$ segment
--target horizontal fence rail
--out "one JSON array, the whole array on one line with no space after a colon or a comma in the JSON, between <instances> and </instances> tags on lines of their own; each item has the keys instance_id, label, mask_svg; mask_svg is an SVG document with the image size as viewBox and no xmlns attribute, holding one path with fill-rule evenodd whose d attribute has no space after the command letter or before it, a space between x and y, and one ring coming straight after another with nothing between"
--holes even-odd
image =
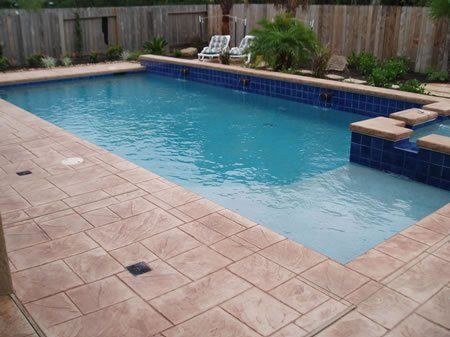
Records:
<instances>
[{"instance_id":1,"label":"horizontal fence rail","mask_svg":"<svg viewBox=\"0 0 450 337\"><path fill-rule=\"evenodd\" d=\"M312 26L320 41L331 49L333 53L348 56L353 51L369 51L382 60L399 55L408 58L414 66L415 71L424 72L431 68L447 71L450 30L448 26L448 19L433 20L428 14L428 9L423 7L328 5L311 5L304 9L298 7L296 17ZM131 50L140 49L144 42L155 36L163 36L172 48L205 43L211 35L221 33L222 21L222 13L219 5L173 5L167 6L123 7L111 8L87 8L79 9L83 39L83 52L105 52L108 46L119 44L125 49ZM38 11L12 10L0 10L0 43L3 47L4 53L14 64L23 64L28 56L34 53L41 53L55 57L73 53L75 49L75 9L45 9ZM270 4L237 4L232 7L231 15L240 19L230 21L231 45L235 45L256 26L258 21L263 18L271 19L283 9ZM203 18L201 23L199 17Z\"/></svg>"}]
</instances>

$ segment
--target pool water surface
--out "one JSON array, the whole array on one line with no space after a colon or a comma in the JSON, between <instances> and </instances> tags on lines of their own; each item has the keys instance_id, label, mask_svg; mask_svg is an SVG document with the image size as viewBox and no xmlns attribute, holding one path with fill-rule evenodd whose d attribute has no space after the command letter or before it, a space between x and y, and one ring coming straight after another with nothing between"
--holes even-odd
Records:
<instances>
[{"instance_id":1,"label":"pool water surface","mask_svg":"<svg viewBox=\"0 0 450 337\"><path fill-rule=\"evenodd\" d=\"M448 202L450 196L449 192L379 171L349 163L350 134L348 124L366 118L361 115L324 108L187 81L144 73L43 84L0 88L0 97L9 101L73 133L210 199L342 263L349 261Z\"/></svg>"}]
</instances>

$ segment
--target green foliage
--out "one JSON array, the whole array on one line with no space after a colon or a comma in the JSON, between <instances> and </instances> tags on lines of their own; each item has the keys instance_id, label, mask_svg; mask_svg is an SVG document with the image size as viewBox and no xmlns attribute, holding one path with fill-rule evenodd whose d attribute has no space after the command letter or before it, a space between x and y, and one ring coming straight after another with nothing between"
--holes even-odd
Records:
<instances>
[{"instance_id":1,"label":"green foliage","mask_svg":"<svg viewBox=\"0 0 450 337\"><path fill-rule=\"evenodd\" d=\"M70 56L67 55L65 56L61 59L61 64L66 67L71 66L72 64L72 60Z\"/></svg>"},{"instance_id":2,"label":"green foliage","mask_svg":"<svg viewBox=\"0 0 450 337\"><path fill-rule=\"evenodd\" d=\"M367 76L371 74L373 70L377 67L378 63L377 59L372 53L362 52L357 54L354 51L347 59L349 69L355 70L357 72L362 75Z\"/></svg>"},{"instance_id":3,"label":"green foliage","mask_svg":"<svg viewBox=\"0 0 450 337\"><path fill-rule=\"evenodd\" d=\"M96 52L94 51L90 53L89 56L88 61L89 59L89 63L98 63L99 59L99 54Z\"/></svg>"},{"instance_id":4,"label":"green foliage","mask_svg":"<svg viewBox=\"0 0 450 337\"><path fill-rule=\"evenodd\" d=\"M311 58L311 54L315 49L317 45L317 40L313 32L300 21L287 14L279 14L274 18L273 22L266 19L259 21L260 29L256 29L251 33L256 37L250 48L252 54L262 56L271 68L277 71L284 70L297 66Z\"/></svg>"},{"instance_id":5,"label":"green foliage","mask_svg":"<svg viewBox=\"0 0 450 337\"><path fill-rule=\"evenodd\" d=\"M133 51L129 52L129 58L128 56L127 61L134 61L138 60L140 55L142 55L142 52L139 50L135 50L137 51Z\"/></svg>"},{"instance_id":6,"label":"green foliage","mask_svg":"<svg viewBox=\"0 0 450 337\"><path fill-rule=\"evenodd\" d=\"M430 82L448 82L449 76L448 77L448 72L444 71L438 71L431 69L427 72L427 81Z\"/></svg>"},{"instance_id":7,"label":"green foliage","mask_svg":"<svg viewBox=\"0 0 450 337\"><path fill-rule=\"evenodd\" d=\"M120 59L123 52L123 48L121 46L117 45L116 46L112 46L107 49L106 54L106 59L109 61L115 61Z\"/></svg>"},{"instance_id":8,"label":"green foliage","mask_svg":"<svg viewBox=\"0 0 450 337\"><path fill-rule=\"evenodd\" d=\"M401 58L395 58L388 60L381 65L375 68L369 76L368 79L368 83L375 86L380 87L390 87L397 80L401 78L406 74L408 70L407 61Z\"/></svg>"},{"instance_id":9,"label":"green foliage","mask_svg":"<svg viewBox=\"0 0 450 337\"><path fill-rule=\"evenodd\" d=\"M43 66L42 61L42 60L44 57L44 55L40 54L33 54L29 56L28 56L26 60L27 64L30 68L39 68Z\"/></svg>"},{"instance_id":10,"label":"green foliage","mask_svg":"<svg viewBox=\"0 0 450 337\"><path fill-rule=\"evenodd\" d=\"M448 0L430 0L428 4L428 5L430 9L430 15L436 20L440 18L450 17L450 1Z\"/></svg>"},{"instance_id":11,"label":"green foliage","mask_svg":"<svg viewBox=\"0 0 450 337\"><path fill-rule=\"evenodd\" d=\"M51 68L55 67L57 62L55 58L48 56L44 57L41 60L42 65L46 68Z\"/></svg>"},{"instance_id":12,"label":"green foliage","mask_svg":"<svg viewBox=\"0 0 450 337\"><path fill-rule=\"evenodd\" d=\"M158 36L156 37L155 37L151 40L144 43L143 48L144 52L149 54L160 55L164 55L165 51L165 49L168 43L167 42L163 37L159 36Z\"/></svg>"},{"instance_id":13,"label":"green foliage","mask_svg":"<svg viewBox=\"0 0 450 337\"><path fill-rule=\"evenodd\" d=\"M74 32L74 42L75 52L77 56L80 56L82 52L83 46L83 41L81 23L81 19L78 11L76 12L75 13Z\"/></svg>"},{"instance_id":14,"label":"green foliage","mask_svg":"<svg viewBox=\"0 0 450 337\"><path fill-rule=\"evenodd\" d=\"M226 52L221 53L219 57L220 57L220 62L225 65L229 65L230 63L230 53L228 51L224 51Z\"/></svg>"},{"instance_id":15,"label":"green foliage","mask_svg":"<svg viewBox=\"0 0 450 337\"><path fill-rule=\"evenodd\" d=\"M0 56L0 71L6 71L10 66L9 60L5 57L1 55Z\"/></svg>"},{"instance_id":16,"label":"green foliage","mask_svg":"<svg viewBox=\"0 0 450 337\"><path fill-rule=\"evenodd\" d=\"M181 50L177 49L176 49L172 52L172 56L177 58L181 58L182 56Z\"/></svg>"},{"instance_id":17,"label":"green foliage","mask_svg":"<svg viewBox=\"0 0 450 337\"><path fill-rule=\"evenodd\" d=\"M406 82L400 84L399 87L400 90L409 92L418 93L424 94L425 92L424 86L416 79L410 79L412 80L404 81Z\"/></svg>"},{"instance_id":18,"label":"green foliage","mask_svg":"<svg viewBox=\"0 0 450 337\"><path fill-rule=\"evenodd\" d=\"M327 65L330 58L331 57L331 53L329 49L325 47L321 46L317 46L317 47L313 53L312 58L312 67L313 75L316 77L323 77L326 71Z\"/></svg>"}]
</instances>

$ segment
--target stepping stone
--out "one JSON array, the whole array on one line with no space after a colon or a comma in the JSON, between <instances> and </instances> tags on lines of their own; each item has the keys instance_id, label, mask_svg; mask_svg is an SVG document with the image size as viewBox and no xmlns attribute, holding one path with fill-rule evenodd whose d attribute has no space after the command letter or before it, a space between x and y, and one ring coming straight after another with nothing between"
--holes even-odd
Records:
<instances>
[{"instance_id":1,"label":"stepping stone","mask_svg":"<svg viewBox=\"0 0 450 337\"><path fill-rule=\"evenodd\" d=\"M180 50L182 56L185 57L192 57L196 56L198 52L197 48L193 47L188 47L190 48L185 48Z\"/></svg>"},{"instance_id":2,"label":"stepping stone","mask_svg":"<svg viewBox=\"0 0 450 337\"><path fill-rule=\"evenodd\" d=\"M313 72L310 70L304 69L300 69L298 72L299 74L304 75L313 75Z\"/></svg>"},{"instance_id":3,"label":"stepping stone","mask_svg":"<svg viewBox=\"0 0 450 337\"><path fill-rule=\"evenodd\" d=\"M391 89L398 89L401 87L398 85L393 84L392 86L391 84Z\"/></svg>"},{"instance_id":4,"label":"stepping stone","mask_svg":"<svg viewBox=\"0 0 450 337\"><path fill-rule=\"evenodd\" d=\"M390 118L391 118L403 121L408 125L413 126L417 125L433 120L437 118L438 114L437 112L424 110L422 109L412 108L405 110L401 111L390 114Z\"/></svg>"},{"instance_id":5,"label":"stepping stone","mask_svg":"<svg viewBox=\"0 0 450 337\"><path fill-rule=\"evenodd\" d=\"M327 70L338 71L340 72L344 71L347 67L347 60L345 56L337 55L332 55L329 60L327 66Z\"/></svg>"},{"instance_id":6,"label":"stepping stone","mask_svg":"<svg viewBox=\"0 0 450 337\"><path fill-rule=\"evenodd\" d=\"M342 81L340 80L344 80L344 77L339 75L333 74L327 74L324 76L328 79Z\"/></svg>"},{"instance_id":7,"label":"stepping stone","mask_svg":"<svg viewBox=\"0 0 450 337\"><path fill-rule=\"evenodd\" d=\"M343 80L344 82L356 84L367 84L367 81L363 80L361 80L353 78L347 78Z\"/></svg>"}]
</instances>

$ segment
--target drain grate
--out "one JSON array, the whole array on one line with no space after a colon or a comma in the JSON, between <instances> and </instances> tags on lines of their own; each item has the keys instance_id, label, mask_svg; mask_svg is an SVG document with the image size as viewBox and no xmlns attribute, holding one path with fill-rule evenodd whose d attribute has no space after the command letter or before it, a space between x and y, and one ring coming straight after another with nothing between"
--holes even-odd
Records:
<instances>
[{"instance_id":1,"label":"drain grate","mask_svg":"<svg viewBox=\"0 0 450 337\"><path fill-rule=\"evenodd\" d=\"M135 276L143 274L148 272L152 270L151 269L145 262L139 262L137 263L126 267L126 268L129 272Z\"/></svg>"},{"instance_id":2,"label":"drain grate","mask_svg":"<svg viewBox=\"0 0 450 337\"><path fill-rule=\"evenodd\" d=\"M15 173L19 176L23 176L27 175L32 174L32 172L28 170L24 170L26 171L20 171Z\"/></svg>"}]
</instances>

